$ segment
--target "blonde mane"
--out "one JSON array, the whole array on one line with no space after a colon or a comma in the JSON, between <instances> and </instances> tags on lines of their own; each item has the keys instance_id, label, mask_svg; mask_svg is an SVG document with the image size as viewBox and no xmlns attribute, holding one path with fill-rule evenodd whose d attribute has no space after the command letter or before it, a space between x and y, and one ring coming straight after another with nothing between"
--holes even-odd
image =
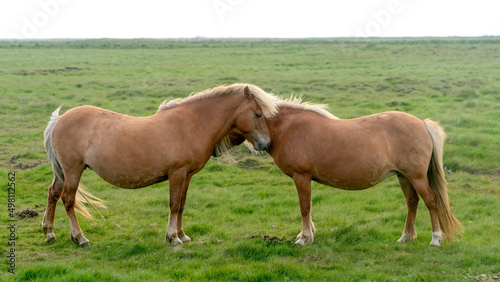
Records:
<instances>
[{"instance_id":1,"label":"blonde mane","mask_svg":"<svg viewBox=\"0 0 500 282\"><path fill-rule=\"evenodd\" d=\"M264 116L270 118L277 114L278 108L278 103L279 99L272 94L266 92L257 86L250 84L233 84L228 86L222 85L196 93L192 93L187 97L183 99L179 98L172 100L165 100L159 107L158 112L173 108L179 105L212 97L216 97L239 94L243 92L245 87L248 86L253 97L258 105L261 109ZM221 139L214 149L217 155L227 154L232 149L232 140L238 137L238 135L235 130L231 130Z\"/></svg>"},{"instance_id":2,"label":"blonde mane","mask_svg":"<svg viewBox=\"0 0 500 282\"><path fill-rule=\"evenodd\" d=\"M228 86L224 85L219 86L196 93L192 93L187 97L183 99L179 98L170 101L166 100L159 106L158 112L171 108L178 106L176 105L192 102L211 97L217 97L237 94L242 93L245 87L248 86L252 95L261 109L264 116L269 118L274 116L277 112L277 105L278 99L272 94L266 92L257 86L250 84L233 84Z\"/></svg>"},{"instance_id":3,"label":"blonde mane","mask_svg":"<svg viewBox=\"0 0 500 282\"><path fill-rule=\"evenodd\" d=\"M314 104L310 102L302 102L303 97L295 97L292 95L291 97L284 100L280 100L278 103L278 108L287 108L300 109L314 112L324 117L331 119L340 119L326 110L327 105L323 104Z\"/></svg>"}]
</instances>

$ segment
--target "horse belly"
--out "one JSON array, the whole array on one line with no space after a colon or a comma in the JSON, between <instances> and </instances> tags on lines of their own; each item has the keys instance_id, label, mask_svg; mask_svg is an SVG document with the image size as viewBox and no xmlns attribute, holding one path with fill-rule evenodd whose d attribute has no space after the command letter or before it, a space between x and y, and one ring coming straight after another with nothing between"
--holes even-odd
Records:
<instances>
[{"instance_id":1,"label":"horse belly","mask_svg":"<svg viewBox=\"0 0 500 282\"><path fill-rule=\"evenodd\" d=\"M374 186L386 178L396 174L396 172L391 169L389 164L385 162L357 162L346 163L348 162L342 164L338 163L334 165L333 164L321 166L319 165L315 168L316 175L312 178L319 183L341 189L348 190L363 190Z\"/></svg>"},{"instance_id":2,"label":"horse belly","mask_svg":"<svg viewBox=\"0 0 500 282\"><path fill-rule=\"evenodd\" d=\"M123 188L139 188L151 185L168 179L167 172L163 163L161 164L156 162L154 158L149 159L137 157L139 156L131 157L123 154L109 153L101 153L100 155L88 156L86 159L87 166L96 172L104 180L113 185Z\"/></svg>"},{"instance_id":3,"label":"horse belly","mask_svg":"<svg viewBox=\"0 0 500 282\"><path fill-rule=\"evenodd\" d=\"M359 177L355 177L349 178L345 177L335 178L318 178L313 180L321 184L344 190L363 190L374 186L379 183L386 178L398 174L394 171L390 171L377 178L372 178L364 177L363 175L359 175Z\"/></svg>"},{"instance_id":4,"label":"horse belly","mask_svg":"<svg viewBox=\"0 0 500 282\"><path fill-rule=\"evenodd\" d=\"M109 183L115 186L122 188L126 188L130 189L139 188L145 187L153 184L167 180L168 178L167 174L155 173L151 173L134 171L120 170L116 170L116 168L111 169L94 169L88 166L93 170L104 180Z\"/></svg>"}]
</instances>

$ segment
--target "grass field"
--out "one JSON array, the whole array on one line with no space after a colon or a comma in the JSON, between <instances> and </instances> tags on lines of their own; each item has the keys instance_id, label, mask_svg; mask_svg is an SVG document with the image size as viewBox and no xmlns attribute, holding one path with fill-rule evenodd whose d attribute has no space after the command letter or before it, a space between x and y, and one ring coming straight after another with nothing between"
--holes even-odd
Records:
<instances>
[{"instance_id":1,"label":"grass field","mask_svg":"<svg viewBox=\"0 0 500 282\"><path fill-rule=\"evenodd\" d=\"M427 39L221 40L111 40L0 42L0 165L3 211L0 216L5 227L10 224L8 201L15 199L15 213L30 209L40 213L37 217L17 219L15 233L2 226L0 248L2 255L0 280L72 281L203 280L265 281L270 280L372 280L415 281L493 279L500 274L500 38ZM97 196L106 200L108 209L101 211L106 219L87 220L79 216L82 231L91 242L90 248L82 248L71 242L67 217L61 202L57 207L55 231L58 241L48 245L40 228L52 172L43 148L43 132L53 110L63 103L62 112L79 105L88 104L135 116L152 115L163 100L234 82L252 83L281 96L302 95L308 101L328 104L330 112L341 118L351 118L389 110L397 110L441 122L448 135L444 155L452 211L464 226L464 234L456 241L437 248L430 248L431 230L428 210L421 201L416 222L418 238L409 244L397 244L407 215L404 197L394 177L373 188L356 193L313 184L313 218L317 229L314 245L302 247L293 245L293 237L302 230L298 200L293 182L279 171L267 155L253 156L243 147L235 148L232 159L211 159L191 183L184 218L184 229L194 241L174 248L164 241L168 217L168 190L166 182L135 191L112 187L89 170L84 173L83 182ZM9 257L14 252L16 274L9 273ZM15 198L7 193L10 183L16 184ZM15 238L15 251L8 245L11 232ZM8 173L16 173L15 179L8 180Z\"/></svg>"}]
</instances>

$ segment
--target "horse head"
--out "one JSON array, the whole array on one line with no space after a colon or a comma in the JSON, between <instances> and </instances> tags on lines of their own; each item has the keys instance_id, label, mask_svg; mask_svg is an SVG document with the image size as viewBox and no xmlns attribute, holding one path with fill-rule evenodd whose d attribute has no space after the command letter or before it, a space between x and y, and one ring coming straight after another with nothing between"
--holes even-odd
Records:
<instances>
[{"instance_id":1,"label":"horse head","mask_svg":"<svg viewBox=\"0 0 500 282\"><path fill-rule=\"evenodd\" d=\"M246 140L251 143L256 151L262 151L267 149L270 144L270 138L268 129L264 118L273 116L277 111L277 99L272 95L265 92L261 89L253 85L251 86L245 86L242 93L244 97L243 101L235 112L235 121L234 126L221 143L219 144L224 146L223 150L220 146L216 147L212 154L214 156L219 156L224 152L242 143Z\"/></svg>"}]
</instances>

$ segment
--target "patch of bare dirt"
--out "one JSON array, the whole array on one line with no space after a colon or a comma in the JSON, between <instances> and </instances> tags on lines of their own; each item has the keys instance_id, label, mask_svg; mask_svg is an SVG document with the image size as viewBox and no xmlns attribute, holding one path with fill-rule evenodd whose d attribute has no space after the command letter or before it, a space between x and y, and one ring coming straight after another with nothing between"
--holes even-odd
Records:
<instances>
[{"instance_id":1,"label":"patch of bare dirt","mask_svg":"<svg viewBox=\"0 0 500 282\"><path fill-rule=\"evenodd\" d=\"M62 68L54 69L49 69L29 70L23 70L13 71L12 73L16 75L22 75L22 76L39 74L43 75L56 74L60 74L65 73L82 71L86 70L90 70L90 68L70 67L66 67Z\"/></svg>"},{"instance_id":2,"label":"patch of bare dirt","mask_svg":"<svg viewBox=\"0 0 500 282\"><path fill-rule=\"evenodd\" d=\"M289 240L284 237L280 238L276 236L272 236L264 235L265 236L259 235L253 235L249 238L254 239L258 239L262 240L267 243L272 244L280 243L284 242L288 242L293 243L295 238L292 238Z\"/></svg>"},{"instance_id":3,"label":"patch of bare dirt","mask_svg":"<svg viewBox=\"0 0 500 282\"><path fill-rule=\"evenodd\" d=\"M17 212L14 214L20 218L20 219L29 218L37 217L39 213L37 211L31 210L29 208L25 210L24 210L21 212Z\"/></svg>"},{"instance_id":4,"label":"patch of bare dirt","mask_svg":"<svg viewBox=\"0 0 500 282\"><path fill-rule=\"evenodd\" d=\"M7 162L9 165L13 165L13 168L23 170L34 168L40 165L42 162L38 160L34 161L35 160L21 159L16 156L14 156Z\"/></svg>"}]
</instances>

